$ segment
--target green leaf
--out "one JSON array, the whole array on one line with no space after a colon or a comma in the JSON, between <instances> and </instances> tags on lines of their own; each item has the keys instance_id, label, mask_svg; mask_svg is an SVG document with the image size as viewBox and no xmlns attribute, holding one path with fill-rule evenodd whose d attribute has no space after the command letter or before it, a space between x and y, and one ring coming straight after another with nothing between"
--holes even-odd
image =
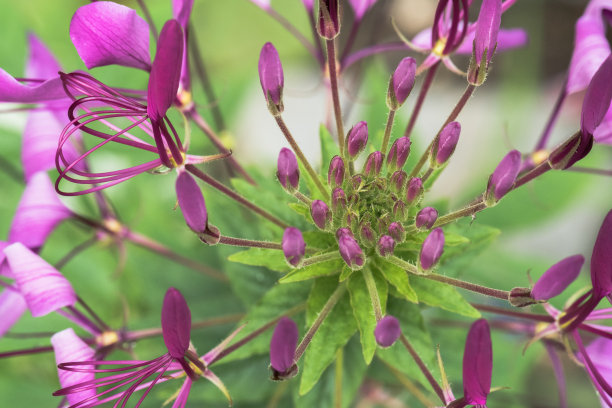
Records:
<instances>
[{"instance_id":1,"label":"green leaf","mask_svg":"<svg viewBox=\"0 0 612 408\"><path fill-rule=\"evenodd\" d=\"M364 359L366 364L370 364L374 356L377 346L374 334L377 322L374 312L370 294L364 276L365 273L371 273L375 282L376 288L381 305L383 316L386 308L388 289L387 282L378 272L366 271L365 268L353 274L352 274L348 282L348 286L350 297L350 301L354 316L359 328L363 354Z\"/></svg>"},{"instance_id":2,"label":"green leaf","mask_svg":"<svg viewBox=\"0 0 612 408\"><path fill-rule=\"evenodd\" d=\"M317 248L324 248L328 249L337 248L337 242L333 234L329 232L318 230L312 230L303 232L303 236L306 243L309 246Z\"/></svg>"},{"instance_id":3,"label":"green leaf","mask_svg":"<svg viewBox=\"0 0 612 408\"><path fill-rule=\"evenodd\" d=\"M230 261L253 266L263 266L275 271L282 272L286 272L291 270L291 268L286 261L282 251L269 249L257 248L250 248L250 249L232 254L228 258Z\"/></svg>"},{"instance_id":4,"label":"green leaf","mask_svg":"<svg viewBox=\"0 0 612 408\"><path fill-rule=\"evenodd\" d=\"M310 210L308 206L301 202L297 203L288 203L287 205L293 210L297 213L303 216L306 220L310 221L311 219Z\"/></svg>"},{"instance_id":5,"label":"green leaf","mask_svg":"<svg viewBox=\"0 0 612 408\"><path fill-rule=\"evenodd\" d=\"M456 233L450 232L445 231L444 236L444 240L445 248L450 247L452 247L462 245L466 245L470 244L470 239Z\"/></svg>"},{"instance_id":6,"label":"green leaf","mask_svg":"<svg viewBox=\"0 0 612 408\"><path fill-rule=\"evenodd\" d=\"M420 302L424 303L430 306L439 307L445 310L465 316L473 318L480 318L480 313L474 308L459 294L455 288L447 284L412 275L410 279L411 284Z\"/></svg>"},{"instance_id":7,"label":"green leaf","mask_svg":"<svg viewBox=\"0 0 612 408\"><path fill-rule=\"evenodd\" d=\"M353 272L354 272L352 268L348 267L349 266L345 264L343 268L339 278L339 282L343 282L349 277L350 277Z\"/></svg>"},{"instance_id":8,"label":"green leaf","mask_svg":"<svg viewBox=\"0 0 612 408\"><path fill-rule=\"evenodd\" d=\"M340 154L338 144L327 129L324 124L321 124L319 133L321 148L321 173L323 177L327 177L327 170L330 162L333 157Z\"/></svg>"},{"instance_id":9,"label":"green leaf","mask_svg":"<svg viewBox=\"0 0 612 408\"><path fill-rule=\"evenodd\" d=\"M353 317L348 293L343 293L340 299L322 323L305 352L304 361L299 391L300 395L308 393L317 382L327 367L334 361L337 350L345 345L358 328ZM338 286L338 280L333 277L317 278L311 290L307 303L306 318L308 326L310 327Z\"/></svg>"},{"instance_id":10,"label":"green leaf","mask_svg":"<svg viewBox=\"0 0 612 408\"><path fill-rule=\"evenodd\" d=\"M439 270L448 275L456 276L466 269L476 257L496 239L500 235L500 230L486 225L471 223L467 220L463 220L447 227L448 233L456 236L460 234L468 241L452 246L445 247L445 250L440 261L440 265ZM445 231L445 238L447 235L447 231Z\"/></svg>"},{"instance_id":11,"label":"green leaf","mask_svg":"<svg viewBox=\"0 0 612 408\"><path fill-rule=\"evenodd\" d=\"M271 321L290 312L297 312L301 305L305 305L311 286L309 283L293 283L295 284L277 285L271 288L257 304L252 307L249 312L242 320L240 325L246 323L245 327L239 334L233 343L242 339ZM258 354L264 354L269 352L269 347L272 330L268 330L260 335L226 357L219 361L219 365L227 362L246 358Z\"/></svg>"},{"instance_id":12,"label":"green leaf","mask_svg":"<svg viewBox=\"0 0 612 408\"><path fill-rule=\"evenodd\" d=\"M418 299L417 295L411 286L409 277L407 272L401 268L381 258L378 263L379 264L374 265L377 271L381 273L388 282L392 284L403 297L407 300L414 303L418 303Z\"/></svg>"},{"instance_id":13,"label":"green leaf","mask_svg":"<svg viewBox=\"0 0 612 408\"><path fill-rule=\"evenodd\" d=\"M328 261L319 263L293 270L279 280L279 283L286 283L302 281L312 279L317 277L330 275L332 274L339 273L344 263L342 259L335 259Z\"/></svg>"},{"instance_id":14,"label":"green leaf","mask_svg":"<svg viewBox=\"0 0 612 408\"><path fill-rule=\"evenodd\" d=\"M434 347L421 315L419 306L405 301L401 299L390 297L388 301L387 313L396 317L400 322L402 330L419 356L432 373L437 374L437 366L435 362L435 358ZM401 341L397 341L394 345L386 349L378 348L376 355L386 363L392 366L413 379L418 381L430 390L431 388L426 379L404 346Z\"/></svg>"},{"instance_id":15,"label":"green leaf","mask_svg":"<svg viewBox=\"0 0 612 408\"><path fill-rule=\"evenodd\" d=\"M298 159L298 163L300 172L300 178L305 182L308 189L310 198L314 199L325 200L325 198L317 186L310 174L306 170L306 169ZM317 175L322 182L323 186L327 184L326 180Z\"/></svg>"}]
</instances>

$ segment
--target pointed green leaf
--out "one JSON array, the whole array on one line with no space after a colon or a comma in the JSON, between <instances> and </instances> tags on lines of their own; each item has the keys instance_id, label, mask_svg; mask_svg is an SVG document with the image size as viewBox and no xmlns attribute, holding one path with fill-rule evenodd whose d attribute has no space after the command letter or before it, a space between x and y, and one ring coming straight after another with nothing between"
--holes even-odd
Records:
<instances>
[{"instance_id":1,"label":"pointed green leaf","mask_svg":"<svg viewBox=\"0 0 612 408\"><path fill-rule=\"evenodd\" d=\"M407 272L401 268L381 258L374 267L381 273L388 282L392 284L403 297L407 300L414 303L418 303L418 299L417 295L411 286L409 277Z\"/></svg>"},{"instance_id":2,"label":"pointed green leaf","mask_svg":"<svg viewBox=\"0 0 612 408\"><path fill-rule=\"evenodd\" d=\"M306 220L311 221L310 208L303 203L301 202L298 203L292 202L287 204L292 210L299 214L303 216Z\"/></svg>"},{"instance_id":3,"label":"pointed green leaf","mask_svg":"<svg viewBox=\"0 0 612 408\"><path fill-rule=\"evenodd\" d=\"M286 272L292 269L291 268L286 261L282 251L269 249L257 248L250 248L250 249L232 254L228 258L228 260L235 262L253 266L263 266L268 268L268 269L280 272Z\"/></svg>"},{"instance_id":4,"label":"pointed green leaf","mask_svg":"<svg viewBox=\"0 0 612 408\"><path fill-rule=\"evenodd\" d=\"M349 301L349 295L344 291L339 300L318 329L305 353L299 392L301 396L309 392L317 382L327 367L334 361L336 352L339 348L344 346L356 331L357 327ZM338 280L333 277L316 279L308 299L306 313L308 326L310 327L338 286Z\"/></svg>"},{"instance_id":5,"label":"pointed green leaf","mask_svg":"<svg viewBox=\"0 0 612 408\"><path fill-rule=\"evenodd\" d=\"M363 355L366 364L370 364L376 351L377 345L374 335L374 331L377 323L370 294L365 280L364 273L371 273L375 282L376 288L381 305L382 312L384 316L386 308L388 289L387 283L378 272L374 273L365 270L365 268L352 274L348 282L348 287L350 295L350 301L354 316L359 328Z\"/></svg>"},{"instance_id":6,"label":"pointed green leaf","mask_svg":"<svg viewBox=\"0 0 612 408\"><path fill-rule=\"evenodd\" d=\"M339 278L339 282L343 282L354 272L353 269L352 269L345 264L344 265L344 266L341 273Z\"/></svg>"},{"instance_id":7,"label":"pointed green leaf","mask_svg":"<svg viewBox=\"0 0 612 408\"><path fill-rule=\"evenodd\" d=\"M411 284L420 302L424 303L430 306L439 307L445 310L465 316L473 318L480 318L480 313L467 302L455 288L447 284L412 275L410 279Z\"/></svg>"},{"instance_id":8,"label":"pointed green leaf","mask_svg":"<svg viewBox=\"0 0 612 408\"><path fill-rule=\"evenodd\" d=\"M281 283L286 283L302 281L312 279L317 277L335 274L340 272L344 263L342 259L334 259L329 261L323 262L292 270L278 281Z\"/></svg>"}]
</instances>

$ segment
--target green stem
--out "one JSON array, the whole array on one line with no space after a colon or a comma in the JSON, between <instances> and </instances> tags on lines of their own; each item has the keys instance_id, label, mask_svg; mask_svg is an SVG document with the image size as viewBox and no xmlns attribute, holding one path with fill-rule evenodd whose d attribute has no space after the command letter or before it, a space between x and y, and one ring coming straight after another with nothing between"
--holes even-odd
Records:
<instances>
[{"instance_id":1,"label":"green stem","mask_svg":"<svg viewBox=\"0 0 612 408\"><path fill-rule=\"evenodd\" d=\"M512 190L516 189L519 187L536 178L552 169L548 161L544 161L524 175L515 181L515 183L512 188Z\"/></svg>"},{"instance_id":2,"label":"green stem","mask_svg":"<svg viewBox=\"0 0 612 408\"><path fill-rule=\"evenodd\" d=\"M395 114L395 110L390 109L389 112L384 135L381 150L381 151L384 157L387 153L387 149L390 137L392 131Z\"/></svg>"},{"instance_id":3,"label":"green stem","mask_svg":"<svg viewBox=\"0 0 612 408\"><path fill-rule=\"evenodd\" d=\"M443 404L445 404L444 392L429 370L416 351L410 343L406 336L403 333L400 338L402 343L408 351L417 365L428 381L438 397L439 397Z\"/></svg>"},{"instance_id":4,"label":"green stem","mask_svg":"<svg viewBox=\"0 0 612 408\"><path fill-rule=\"evenodd\" d=\"M336 351L335 374L335 382L334 405L335 408L342 408L342 393L343 385L342 387L343 375L343 349L341 348Z\"/></svg>"},{"instance_id":5,"label":"green stem","mask_svg":"<svg viewBox=\"0 0 612 408\"><path fill-rule=\"evenodd\" d=\"M487 206L482 200L482 196L478 200L464 208L448 214L438 218L434 224L433 228L442 226L450 223L460 218L472 215L487 208Z\"/></svg>"},{"instance_id":6,"label":"green stem","mask_svg":"<svg viewBox=\"0 0 612 408\"><path fill-rule=\"evenodd\" d=\"M233 246L246 247L252 247L268 249L273 249L282 250L282 246L278 243L269 242L265 241L251 240L239 238L224 236L220 236L219 244L220 243Z\"/></svg>"},{"instance_id":7,"label":"green stem","mask_svg":"<svg viewBox=\"0 0 612 408\"><path fill-rule=\"evenodd\" d=\"M303 261L300 267L303 267L311 265L318 263L324 262L335 259L339 259L340 255L338 251L337 250L331 252L314 256L303 260Z\"/></svg>"},{"instance_id":8,"label":"green stem","mask_svg":"<svg viewBox=\"0 0 612 408\"><path fill-rule=\"evenodd\" d=\"M318 329L344 293L346 289L346 283L341 283L336 289L325 304L312 325L309 329L296 349L294 356L294 360L295 362L299 361Z\"/></svg>"},{"instance_id":9,"label":"green stem","mask_svg":"<svg viewBox=\"0 0 612 408\"><path fill-rule=\"evenodd\" d=\"M296 190L293 194L297 199L301 201L305 204L309 206L311 205L312 201L311 199L300 192Z\"/></svg>"},{"instance_id":10,"label":"green stem","mask_svg":"<svg viewBox=\"0 0 612 408\"><path fill-rule=\"evenodd\" d=\"M89 239L83 242L68 252L67 254L54 264L55 269L61 269L71 260L77 255L90 247L95 244L99 240L95 235Z\"/></svg>"},{"instance_id":11,"label":"green stem","mask_svg":"<svg viewBox=\"0 0 612 408\"><path fill-rule=\"evenodd\" d=\"M555 321L553 317L546 315L540 315L531 313L508 310L501 308L489 305L485 305L481 304L471 303L474 308L481 311L499 314L512 317L523 318L536 321L543 322L551 323Z\"/></svg>"},{"instance_id":12,"label":"green stem","mask_svg":"<svg viewBox=\"0 0 612 408\"><path fill-rule=\"evenodd\" d=\"M326 40L327 52L327 58L332 96L333 104L339 148L341 157L345 158L344 151L344 129L342 119L341 106L339 97L338 76L336 61L335 39Z\"/></svg>"},{"instance_id":13,"label":"green stem","mask_svg":"<svg viewBox=\"0 0 612 408\"><path fill-rule=\"evenodd\" d=\"M329 194L327 190L322 183L318 175L314 170L310 164L290 132L284 121L279 114L275 119L279 127L295 153L300 161L315 183L317 187L326 199L329 199Z\"/></svg>"},{"instance_id":14,"label":"green stem","mask_svg":"<svg viewBox=\"0 0 612 408\"><path fill-rule=\"evenodd\" d=\"M381 304L378 292L375 281L371 272L369 268L363 268L362 270L365 281L370 297L375 316L377 322L381 320L383 316Z\"/></svg>"}]
</instances>

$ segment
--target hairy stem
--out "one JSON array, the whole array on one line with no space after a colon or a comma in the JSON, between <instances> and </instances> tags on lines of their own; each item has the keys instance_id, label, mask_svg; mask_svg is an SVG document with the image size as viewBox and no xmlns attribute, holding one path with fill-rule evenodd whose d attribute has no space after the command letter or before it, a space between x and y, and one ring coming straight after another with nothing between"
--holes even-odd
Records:
<instances>
[{"instance_id":1,"label":"hairy stem","mask_svg":"<svg viewBox=\"0 0 612 408\"><path fill-rule=\"evenodd\" d=\"M420 112L425 99L428 92L430 88L438 68L440 64L440 60L434 64L434 65L430 67L424 81L422 85L410 118L403 136L410 136Z\"/></svg>"},{"instance_id":2,"label":"hairy stem","mask_svg":"<svg viewBox=\"0 0 612 408\"><path fill-rule=\"evenodd\" d=\"M238 238L225 236L221 235L219 242L220 243L233 246L246 247L252 247L270 249L275 249L282 250L281 244L272 242L252 240Z\"/></svg>"},{"instance_id":3,"label":"hairy stem","mask_svg":"<svg viewBox=\"0 0 612 408\"><path fill-rule=\"evenodd\" d=\"M342 119L342 115L339 95L338 74L336 62L336 58L335 39L326 40L327 52L327 61L328 65L330 82L336 126L340 154L344 159L344 129Z\"/></svg>"},{"instance_id":4,"label":"hairy stem","mask_svg":"<svg viewBox=\"0 0 612 408\"><path fill-rule=\"evenodd\" d=\"M445 403L444 393L442 389L418 354L404 334L402 334L400 338L401 341L412 357L415 362L430 384L438 397L439 397L443 404Z\"/></svg>"},{"instance_id":5,"label":"hairy stem","mask_svg":"<svg viewBox=\"0 0 612 408\"><path fill-rule=\"evenodd\" d=\"M381 152L386 157L389 140L392 132L392 131L395 114L395 110L390 109L389 112L387 120L383 139L382 143Z\"/></svg>"}]
</instances>

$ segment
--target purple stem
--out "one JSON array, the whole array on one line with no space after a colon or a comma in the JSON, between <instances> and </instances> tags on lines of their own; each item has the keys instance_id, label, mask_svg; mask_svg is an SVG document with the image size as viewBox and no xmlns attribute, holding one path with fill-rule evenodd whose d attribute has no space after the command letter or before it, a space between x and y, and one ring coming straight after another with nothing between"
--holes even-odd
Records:
<instances>
[{"instance_id":1,"label":"purple stem","mask_svg":"<svg viewBox=\"0 0 612 408\"><path fill-rule=\"evenodd\" d=\"M430 371L422 360L405 335L402 333L400 339L403 344L410 354L417 365L428 381L444 405L445 402L445 398L443 390L435 379Z\"/></svg>"},{"instance_id":2,"label":"purple stem","mask_svg":"<svg viewBox=\"0 0 612 408\"><path fill-rule=\"evenodd\" d=\"M281 244L277 243L262 241L251 240L232 237L224 236L220 236L219 243L233 246L246 247L252 247L268 249L275 249L282 250Z\"/></svg>"},{"instance_id":3,"label":"purple stem","mask_svg":"<svg viewBox=\"0 0 612 408\"><path fill-rule=\"evenodd\" d=\"M547 123L542 134L535 147L534 152L545 148L549 139L552 129L560 113L563 104L567 95L566 86L567 88L567 77L564 82L562 87Z\"/></svg>"}]
</instances>

